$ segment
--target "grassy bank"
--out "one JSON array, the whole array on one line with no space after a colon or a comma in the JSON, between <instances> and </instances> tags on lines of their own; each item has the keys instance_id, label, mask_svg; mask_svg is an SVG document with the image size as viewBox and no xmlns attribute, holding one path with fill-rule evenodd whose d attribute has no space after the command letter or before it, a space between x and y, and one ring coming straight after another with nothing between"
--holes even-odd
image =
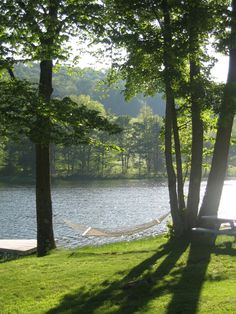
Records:
<instances>
[{"instance_id":1,"label":"grassy bank","mask_svg":"<svg viewBox=\"0 0 236 314\"><path fill-rule=\"evenodd\" d=\"M69 177L56 176L51 178L52 184L53 185L61 185L74 184L86 182L89 183L91 182L114 181L114 182L122 180L122 181L139 180L151 180L159 182L166 182L166 177L162 176L124 176L119 176L95 177L89 176L67 176ZM0 187L2 186L21 185L34 185L35 183L35 178L32 176L27 177L23 176L19 176L15 175L17 176L0 176Z\"/></svg>"},{"instance_id":2,"label":"grassy bank","mask_svg":"<svg viewBox=\"0 0 236 314\"><path fill-rule=\"evenodd\" d=\"M219 237L214 248L207 245L200 245L197 241L191 244L186 241L180 243L168 242L163 236L130 243L121 243L92 248L86 248L74 250L57 250L44 258L28 257L0 263L0 313L72 313L77 314L102 313L167 313L171 314L178 313L236 313L236 244L231 237Z\"/></svg>"}]
</instances>

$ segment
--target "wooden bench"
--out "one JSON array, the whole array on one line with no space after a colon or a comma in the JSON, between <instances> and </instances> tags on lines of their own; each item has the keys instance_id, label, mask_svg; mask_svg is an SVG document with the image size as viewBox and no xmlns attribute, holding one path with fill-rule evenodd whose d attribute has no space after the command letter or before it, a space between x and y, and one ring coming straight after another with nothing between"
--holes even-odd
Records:
<instances>
[{"instance_id":1,"label":"wooden bench","mask_svg":"<svg viewBox=\"0 0 236 314\"><path fill-rule=\"evenodd\" d=\"M202 216L200 219L202 220L214 222L216 227L217 228L221 226L221 225L226 223L230 225L231 229L234 230L236 229L236 218L224 218L216 216Z\"/></svg>"},{"instance_id":2,"label":"wooden bench","mask_svg":"<svg viewBox=\"0 0 236 314\"><path fill-rule=\"evenodd\" d=\"M195 232L206 233L210 233L216 235L224 235L235 236L236 238L236 219L232 218L223 218L215 216L202 216L201 219L206 221L213 222L214 227L212 228L204 228L200 227L194 228L191 229ZM223 224L228 224L230 228L226 228L220 229L222 225Z\"/></svg>"}]
</instances>

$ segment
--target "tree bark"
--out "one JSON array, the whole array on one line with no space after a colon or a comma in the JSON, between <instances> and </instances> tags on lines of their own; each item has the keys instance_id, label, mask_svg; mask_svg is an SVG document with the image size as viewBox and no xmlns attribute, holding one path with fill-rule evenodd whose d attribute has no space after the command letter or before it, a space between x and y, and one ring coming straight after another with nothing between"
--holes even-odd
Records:
<instances>
[{"instance_id":1,"label":"tree bark","mask_svg":"<svg viewBox=\"0 0 236 314\"><path fill-rule=\"evenodd\" d=\"M203 143L203 123L201 118L202 98L204 94L202 90L201 83L199 80L200 76L199 43L199 35L198 26L194 18L199 5L199 3L194 1L190 3L189 22L189 38L190 70L190 94L191 104L192 126L191 163L189 186L187 205L187 224L186 228L190 229L196 225L197 221L199 203L200 195L200 190L202 175L202 165Z\"/></svg>"},{"instance_id":2,"label":"tree bark","mask_svg":"<svg viewBox=\"0 0 236 314\"><path fill-rule=\"evenodd\" d=\"M177 185L178 203L179 209L182 210L185 208L184 191L184 186L182 162L181 150L178 125L177 118L177 116L174 102L172 105L172 113L173 129L175 148L176 163L177 181Z\"/></svg>"},{"instance_id":3,"label":"tree bark","mask_svg":"<svg viewBox=\"0 0 236 314\"><path fill-rule=\"evenodd\" d=\"M170 85L166 84L166 103L165 126L165 153L166 165L168 181L168 187L170 203L171 212L173 223L174 230L177 236L181 235L183 231L183 226L182 222L181 215L179 208L178 198L176 188L176 176L173 165L172 150L172 106L174 101Z\"/></svg>"},{"instance_id":4,"label":"tree bark","mask_svg":"<svg viewBox=\"0 0 236 314\"><path fill-rule=\"evenodd\" d=\"M172 139L173 107L175 106L173 89L171 85L172 83L172 61L171 57L172 47L172 39L170 23L170 17L168 0L162 0L162 7L164 19L163 27L164 49L163 57L165 70L164 74L164 78L166 99L166 105L165 128L165 155L167 172L168 180L168 186L170 203L171 215L172 215L174 231L176 236L180 236L183 231L183 225L181 211L179 207L177 194L176 187L176 176L173 165L172 152Z\"/></svg>"},{"instance_id":5,"label":"tree bark","mask_svg":"<svg viewBox=\"0 0 236 314\"><path fill-rule=\"evenodd\" d=\"M191 164L189 185L187 205L187 229L190 229L196 225L197 221L199 203L200 195L200 191L202 175L202 163L203 141L203 124L201 118L201 110L199 105L193 100L191 105L192 109L192 137L191 160Z\"/></svg>"},{"instance_id":6,"label":"tree bark","mask_svg":"<svg viewBox=\"0 0 236 314\"><path fill-rule=\"evenodd\" d=\"M45 136L45 143L37 143L36 146L36 201L37 223L37 252L38 256L43 256L51 249L55 248L55 243L53 231L52 203L51 198L50 167L49 148L49 144L48 139L46 134ZM39 90L40 96L44 98L46 102L49 101L53 90L52 87L52 66L53 68L52 60L45 60L40 62L40 75ZM41 121L41 123L48 123L45 121Z\"/></svg>"},{"instance_id":7,"label":"tree bark","mask_svg":"<svg viewBox=\"0 0 236 314\"><path fill-rule=\"evenodd\" d=\"M233 123L236 106L236 91L235 87L236 81L236 49L235 45L236 39L236 0L232 0L231 37L229 55L229 69L227 81L224 92L222 104L218 120L218 125L216 139L210 173L208 179L206 190L200 211L200 216L207 215L217 215L227 168L228 155L230 144L231 134Z\"/></svg>"},{"instance_id":8,"label":"tree bark","mask_svg":"<svg viewBox=\"0 0 236 314\"><path fill-rule=\"evenodd\" d=\"M49 153L49 145L45 144L36 144L36 200L37 222L37 252L38 256L43 256L51 249L55 248L55 244L53 231L52 212L51 192L50 183L50 176Z\"/></svg>"}]
</instances>

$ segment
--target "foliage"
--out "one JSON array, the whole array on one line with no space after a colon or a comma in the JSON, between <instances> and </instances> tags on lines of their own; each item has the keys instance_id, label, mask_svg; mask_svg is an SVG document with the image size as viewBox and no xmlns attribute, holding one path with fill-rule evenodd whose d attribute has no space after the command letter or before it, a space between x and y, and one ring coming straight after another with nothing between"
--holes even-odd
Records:
<instances>
[{"instance_id":1,"label":"foliage","mask_svg":"<svg viewBox=\"0 0 236 314\"><path fill-rule=\"evenodd\" d=\"M99 111L92 109L81 103L79 105L70 98L66 97L61 100L54 98L47 102L39 95L38 90L27 81L22 81L14 80L12 81L4 81L0 82L0 88L2 92L2 96L0 102L0 111L3 125L6 126L6 130L13 133L14 137L22 134L27 136L33 143L51 143L51 142L67 144L85 143L87 144L95 142L90 136L91 130L96 129L108 132L112 134L122 131L118 126L109 122Z\"/></svg>"},{"instance_id":2,"label":"foliage","mask_svg":"<svg viewBox=\"0 0 236 314\"><path fill-rule=\"evenodd\" d=\"M40 3L36 0L24 1L8 0L1 2L0 8L1 16L7 16L6 25L8 28L8 39L13 43L24 58L29 58L32 60L47 60L54 59L67 60L70 50L66 44L70 36L79 35L81 40L84 41L89 31L99 30L100 26L101 12L102 7L98 2L93 0L85 1L69 1L65 0L51 1L44 1Z\"/></svg>"},{"instance_id":3,"label":"foliage","mask_svg":"<svg viewBox=\"0 0 236 314\"><path fill-rule=\"evenodd\" d=\"M229 19L229 3L221 1L171 1L167 0L152 2L134 0L132 4L126 1L104 0L106 10L113 21L106 27L106 34L116 46L125 48L127 53L126 60L115 65L113 72L117 77L122 76L126 78L125 93L128 99L141 91L146 95L152 95L158 92L164 92L166 101L165 132L165 154L171 210L174 226L181 233L185 229L191 228L196 224L198 212L200 187L202 174L203 140L203 123L202 118L204 110L221 108L222 87L213 83L210 75L210 71L215 61L210 55L208 48L211 44L213 34L220 30L226 33L222 28L222 24L226 25L226 14ZM185 206L183 191L183 170L187 173L190 167L190 178L187 203L186 220L182 219L182 213ZM188 125L186 136L181 136L179 130L180 118ZM187 122L191 116L191 123ZM219 37L213 38L218 41ZM183 154L185 159L181 160Z\"/></svg>"},{"instance_id":4,"label":"foliage","mask_svg":"<svg viewBox=\"0 0 236 314\"><path fill-rule=\"evenodd\" d=\"M81 144L81 139L65 138L65 134L59 138L58 133L58 121L52 125L57 128L57 133L52 133L51 136L55 135L54 142L63 144L52 145L51 149L53 174L55 176L74 176L79 175L97 177L110 177L122 175L131 176L162 176L164 173L163 162L163 154L160 149L159 133L162 123L162 119L152 113L151 109L146 106L142 109L138 117L132 118L128 116L112 117L106 113L102 105L95 102L96 108L100 107L102 114L107 116L112 125L117 125L123 130L120 133L108 136L105 131L94 129L88 132L89 139L92 143L87 145ZM1 175L10 175L10 173L15 175L31 175L34 173L32 168L34 157L31 144L19 133L18 142L14 144L10 138L6 140L1 151L3 156L0 161L1 167ZM90 101L93 107L94 102L83 96L77 99L87 99L89 102L84 104L90 106ZM60 120L59 126L62 128L60 132L64 132L64 126ZM8 165L11 160L12 171L10 172ZM124 148L120 151L118 147ZM27 158L23 157L26 153Z\"/></svg>"}]
</instances>

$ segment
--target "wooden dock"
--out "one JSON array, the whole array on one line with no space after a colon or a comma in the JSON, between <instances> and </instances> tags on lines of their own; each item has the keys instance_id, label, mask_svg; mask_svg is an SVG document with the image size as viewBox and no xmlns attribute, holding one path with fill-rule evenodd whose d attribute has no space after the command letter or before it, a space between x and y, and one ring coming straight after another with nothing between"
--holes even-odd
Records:
<instances>
[{"instance_id":1,"label":"wooden dock","mask_svg":"<svg viewBox=\"0 0 236 314\"><path fill-rule=\"evenodd\" d=\"M0 239L0 253L8 253L18 255L28 255L36 252L37 248L37 240L33 239Z\"/></svg>"}]
</instances>

